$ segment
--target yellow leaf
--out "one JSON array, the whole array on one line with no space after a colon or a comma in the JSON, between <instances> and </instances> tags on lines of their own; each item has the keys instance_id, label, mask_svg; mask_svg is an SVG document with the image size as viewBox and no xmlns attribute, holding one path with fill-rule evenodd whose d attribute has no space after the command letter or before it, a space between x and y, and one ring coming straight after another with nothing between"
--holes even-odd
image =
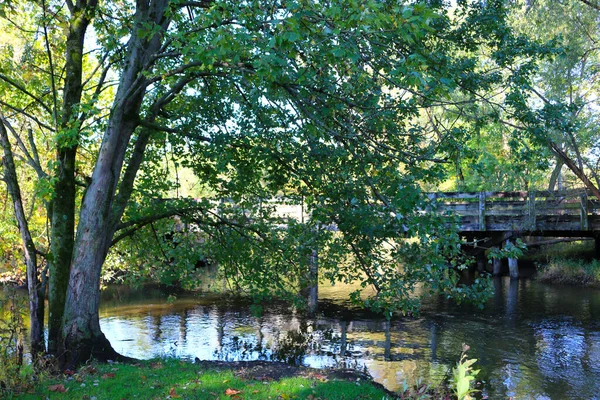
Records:
<instances>
[{"instance_id":1,"label":"yellow leaf","mask_svg":"<svg viewBox=\"0 0 600 400\"><path fill-rule=\"evenodd\" d=\"M234 396L242 393L243 391L235 389L233 389L229 388L225 390L225 395L230 396Z\"/></svg>"}]
</instances>

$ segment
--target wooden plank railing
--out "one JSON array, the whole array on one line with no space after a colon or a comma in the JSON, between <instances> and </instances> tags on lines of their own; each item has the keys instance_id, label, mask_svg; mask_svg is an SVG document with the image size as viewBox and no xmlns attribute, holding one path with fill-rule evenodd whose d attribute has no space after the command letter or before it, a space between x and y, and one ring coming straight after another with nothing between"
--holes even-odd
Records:
<instances>
[{"instance_id":1,"label":"wooden plank railing","mask_svg":"<svg viewBox=\"0 0 600 400\"><path fill-rule=\"evenodd\" d=\"M430 199L435 199L437 203L437 212L458 216L461 231L600 231L600 201L583 190L559 191L534 191L529 192L521 191L515 192L433 193L429 194Z\"/></svg>"},{"instance_id":2,"label":"wooden plank railing","mask_svg":"<svg viewBox=\"0 0 600 400\"><path fill-rule=\"evenodd\" d=\"M435 212L445 215L452 215L458 217L460 231L468 232L506 232L510 231L527 232L541 232L545 231L581 233L600 234L600 201L582 189L565 191L537 191L489 192L440 192L427 194L433 204L421 212ZM274 206L274 215L284 218L289 218L304 222L310 220L310 213L305 209L301 200L293 199L274 198L269 200L265 200L264 204Z\"/></svg>"}]
</instances>

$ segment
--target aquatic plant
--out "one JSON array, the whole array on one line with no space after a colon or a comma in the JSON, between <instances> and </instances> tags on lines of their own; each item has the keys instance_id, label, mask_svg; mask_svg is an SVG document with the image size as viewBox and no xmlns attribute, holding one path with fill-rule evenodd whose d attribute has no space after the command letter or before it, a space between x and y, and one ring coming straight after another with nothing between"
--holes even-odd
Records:
<instances>
[{"instance_id":1,"label":"aquatic plant","mask_svg":"<svg viewBox=\"0 0 600 400\"><path fill-rule=\"evenodd\" d=\"M470 348L467 344L463 344L461 356L455 368L453 368L452 385L455 394L459 400L468 400L472 399L471 395L475 393L477 390L473 388L473 383L480 370L474 370L472 366L477 362L477 359L468 359L466 353Z\"/></svg>"}]
</instances>

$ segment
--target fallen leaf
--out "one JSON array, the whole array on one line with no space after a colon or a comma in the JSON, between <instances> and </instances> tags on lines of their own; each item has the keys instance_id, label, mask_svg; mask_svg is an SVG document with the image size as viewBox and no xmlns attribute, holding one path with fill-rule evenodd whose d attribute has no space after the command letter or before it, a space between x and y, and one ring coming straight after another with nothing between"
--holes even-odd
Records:
<instances>
[{"instance_id":1,"label":"fallen leaf","mask_svg":"<svg viewBox=\"0 0 600 400\"><path fill-rule=\"evenodd\" d=\"M104 379L114 378L115 376L115 374L113 373L107 373L103 374L101 378Z\"/></svg>"},{"instance_id":2,"label":"fallen leaf","mask_svg":"<svg viewBox=\"0 0 600 400\"><path fill-rule=\"evenodd\" d=\"M57 392L62 393L66 392L66 390L63 384L55 384L57 385L52 385L48 387L48 390L52 392Z\"/></svg>"},{"instance_id":3,"label":"fallen leaf","mask_svg":"<svg viewBox=\"0 0 600 400\"><path fill-rule=\"evenodd\" d=\"M151 363L150 366L152 369L162 369L163 367L162 363L158 362L154 363Z\"/></svg>"},{"instance_id":4,"label":"fallen leaf","mask_svg":"<svg viewBox=\"0 0 600 400\"><path fill-rule=\"evenodd\" d=\"M259 392L259 390L254 390L253 389L252 394L258 394Z\"/></svg>"},{"instance_id":5,"label":"fallen leaf","mask_svg":"<svg viewBox=\"0 0 600 400\"><path fill-rule=\"evenodd\" d=\"M170 398L181 398L181 396L176 394L176 391L174 387L170 389L169 394Z\"/></svg>"},{"instance_id":6,"label":"fallen leaf","mask_svg":"<svg viewBox=\"0 0 600 400\"><path fill-rule=\"evenodd\" d=\"M225 395L230 396L234 396L242 393L243 391L235 389L227 388L225 391Z\"/></svg>"},{"instance_id":7,"label":"fallen leaf","mask_svg":"<svg viewBox=\"0 0 600 400\"><path fill-rule=\"evenodd\" d=\"M65 369L67 370L64 370L64 375L71 376L75 374L75 371L69 369Z\"/></svg>"},{"instance_id":8,"label":"fallen leaf","mask_svg":"<svg viewBox=\"0 0 600 400\"><path fill-rule=\"evenodd\" d=\"M90 374L95 374L97 371L97 369L92 366L88 366L85 371Z\"/></svg>"},{"instance_id":9,"label":"fallen leaf","mask_svg":"<svg viewBox=\"0 0 600 400\"><path fill-rule=\"evenodd\" d=\"M327 377L327 376L317 373L315 373L312 377L315 379L319 380L324 382L328 380Z\"/></svg>"}]
</instances>

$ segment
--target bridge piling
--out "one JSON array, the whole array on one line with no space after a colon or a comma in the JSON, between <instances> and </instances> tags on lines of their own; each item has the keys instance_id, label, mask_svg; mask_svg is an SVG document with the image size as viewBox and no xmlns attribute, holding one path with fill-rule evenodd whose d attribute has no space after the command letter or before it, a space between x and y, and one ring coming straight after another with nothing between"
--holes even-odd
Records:
<instances>
[{"instance_id":1,"label":"bridge piling","mask_svg":"<svg viewBox=\"0 0 600 400\"><path fill-rule=\"evenodd\" d=\"M518 262L516 258L508 258L509 274L511 279L518 279L519 277ZM509 247L511 246L511 242L510 240L506 240L504 244L504 247Z\"/></svg>"},{"instance_id":2,"label":"bridge piling","mask_svg":"<svg viewBox=\"0 0 600 400\"><path fill-rule=\"evenodd\" d=\"M316 250L312 250L309 260L308 283L308 296L307 300L308 310L309 314L313 315L316 313L318 305L318 254Z\"/></svg>"},{"instance_id":3,"label":"bridge piling","mask_svg":"<svg viewBox=\"0 0 600 400\"><path fill-rule=\"evenodd\" d=\"M502 272L502 262L500 258L494 258L493 261L493 275L496 276L500 276Z\"/></svg>"},{"instance_id":4,"label":"bridge piling","mask_svg":"<svg viewBox=\"0 0 600 400\"><path fill-rule=\"evenodd\" d=\"M481 273L485 272L486 268L487 260L484 253L480 253L477 257L476 259L477 265L477 270L480 274Z\"/></svg>"},{"instance_id":5,"label":"bridge piling","mask_svg":"<svg viewBox=\"0 0 600 400\"><path fill-rule=\"evenodd\" d=\"M509 258L508 261L510 278L513 279L518 279L519 277L518 262L516 258Z\"/></svg>"}]
</instances>

